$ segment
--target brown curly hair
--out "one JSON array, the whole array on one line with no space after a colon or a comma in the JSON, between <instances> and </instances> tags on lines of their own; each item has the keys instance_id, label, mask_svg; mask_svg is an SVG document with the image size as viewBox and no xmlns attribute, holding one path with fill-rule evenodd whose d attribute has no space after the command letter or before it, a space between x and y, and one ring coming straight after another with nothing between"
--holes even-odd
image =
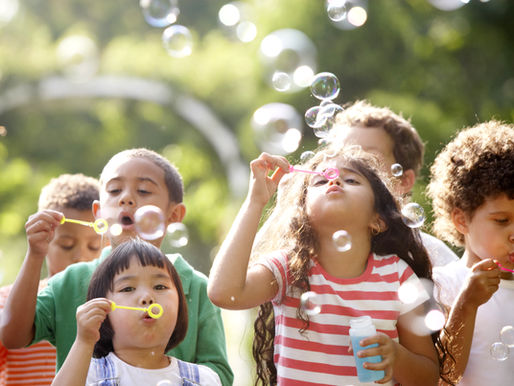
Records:
<instances>
[{"instance_id":1,"label":"brown curly hair","mask_svg":"<svg viewBox=\"0 0 514 386\"><path fill-rule=\"evenodd\" d=\"M510 199L514 199L514 125L495 120L491 120L460 131L445 147L437 156L431 168L431 180L427 188L427 195L432 201L435 218L433 226L433 230L436 235L457 246L464 246L464 236L456 230L451 218L452 211L456 208L460 209L469 216L489 198L493 198L505 193Z\"/></svg>"},{"instance_id":2,"label":"brown curly hair","mask_svg":"<svg viewBox=\"0 0 514 386\"><path fill-rule=\"evenodd\" d=\"M39 210L50 209L62 211L64 209L91 210L93 201L99 199L99 180L80 173L75 174L62 174L56 178L52 178L49 183L42 188L38 202L38 206Z\"/></svg>"},{"instance_id":3,"label":"brown curly hair","mask_svg":"<svg viewBox=\"0 0 514 386\"><path fill-rule=\"evenodd\" d=\"M394 144L393 149L393 154L396 161L401 164L404 170L412 169L417 177L423 164L424 150L424 145L418 133L409 120L400 115L395 113L387 107L377 107L364 100L360 100L350 104L343 105L344 110L336 116L336 123L332 131L337 138L337 130L344 130L344 126L361 126L373 128L382 128L391 138Z\"/></svg>"}]
</instances>

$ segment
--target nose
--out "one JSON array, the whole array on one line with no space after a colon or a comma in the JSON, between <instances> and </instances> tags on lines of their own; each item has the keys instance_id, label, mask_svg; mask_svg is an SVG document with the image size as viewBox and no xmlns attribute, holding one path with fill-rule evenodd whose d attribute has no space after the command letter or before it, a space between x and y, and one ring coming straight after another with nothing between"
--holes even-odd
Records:
<instances>
[{"instance_id":1,"label":"nose","mask_svg":"<svg viewBox=\"0 0 514 386\"><path fill-rule=\"evenodd\" d=\"M154 301L150 293L146 293L142 296L141 301L142 305L150 305L154 303Z\"/></svg>"},{"instance_id":2,"label":"nose","mask_svg":"<svg viewBox=\"0 0 514 386\"><path fill-rule=\"evenodd\" d=\"M342 184L340 177L337 177L332 179L328 181L329 185L335 185L333 184L341 186Z\"/></svg>"},{"instance_id":3,"label":"nose","mask_svg":"<svg viewBox=\"0 0 514 386\"><path fill-rule=\"evenodd\" d=\"M132 196L128 190L126 190L120 195L119 202L120 206L126 206L124 205L133 206L135 205L135 202Z\"/></svg>"}]
</instances>

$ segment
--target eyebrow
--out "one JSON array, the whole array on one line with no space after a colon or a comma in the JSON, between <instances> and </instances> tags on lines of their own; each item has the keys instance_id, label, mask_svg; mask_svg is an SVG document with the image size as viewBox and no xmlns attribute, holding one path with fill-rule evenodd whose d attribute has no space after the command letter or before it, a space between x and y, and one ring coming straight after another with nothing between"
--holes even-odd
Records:
<instances>
[{"instance_id":1,"label":"eyebrow","mask_svg":"<svg viewBox=\"0 0 514 386\"><path fill-rule=\"evenodd\" d=\"M114 285L121 282L133 280L133 279L137 278L137 275L124 275L113 281L113 283ZM152 279L168 279L172 281L171 276L163 273L157 273L152 275Z\"/></svg>"},{"instance_id":2,"label":"eyebrow","mask_svg":"<svg viewBox=\"0 0 514 386\"><path fill-rule=\"evenodd\" d=\"M157 186L158 185L157 182L152 179L148 177L136 177L136 179L140 182L149 182ZM125 179L124 177L114 177L105 183L107 184L114 181L121 181Z\"/></svg>"}]
</instances>

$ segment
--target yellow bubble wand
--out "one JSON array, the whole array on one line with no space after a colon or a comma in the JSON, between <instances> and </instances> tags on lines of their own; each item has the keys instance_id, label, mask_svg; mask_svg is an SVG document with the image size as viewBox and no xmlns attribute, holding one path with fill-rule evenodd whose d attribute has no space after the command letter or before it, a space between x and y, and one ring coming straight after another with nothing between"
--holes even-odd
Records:
<instances>
[{"instance_id":1,"label":"yellow bubble wand","mask_svg":"<svg viewBox=\"0 0 514 386\"><path fill-rule=\"evenodd\" d=\"M138 307L125 306L117 305L115 302L111 301L111 308L114 312L115 309L126 309L131 310L142 311L147 312L150 317L154 319L157 319L161 317L163 313L163 308L160 304L156 303L151 304L148 308Z\"/></svg>"},{"instance_id":2,"label":"yellow bubble wand","mask_svg":"<svg viewBox=\"0 0 514 386\"><path fill-rule=\"evenodd\" d=\"M90 227L92 227L97 234L103 234L107 232L108 228L108 224L106 220L101 218L98 219L93 222L86 221L74 219L70 219L66 218L63 216L59 223L63 224L66 222L73 223Z\"/></svg>"}]
</instances>

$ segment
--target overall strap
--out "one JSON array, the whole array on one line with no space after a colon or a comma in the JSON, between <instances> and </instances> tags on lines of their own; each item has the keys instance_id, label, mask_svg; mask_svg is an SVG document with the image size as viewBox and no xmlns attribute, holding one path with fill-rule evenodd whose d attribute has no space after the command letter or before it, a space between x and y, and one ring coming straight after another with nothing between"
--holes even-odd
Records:
<instances>
[{"instance_id":1,"label":"overall strap","mask_svg":"<svg viewBox=\"0 0 514 386\"><path fill-rule=\"evenodd\" d=\"M186 362L177 359L176 358L179 370L179 374L183 381L183 386L193 386L200 385L200 379L198 365L192 363Z\"/></svg>"},{"instance_id":2,"label":"overall strap","mask_svg":"<svg viewBox=\"0 0 514 386\"><path fill-rule=\"evenodd\" d=\"M113 362L110 358L106 357L102 357L100 358L93 358L95 367L96 368L96 372L99 378L98 383L99 386L115 386L119 384L116 378L116 374L115 367Z\"/></svg>"}]
</instances>

